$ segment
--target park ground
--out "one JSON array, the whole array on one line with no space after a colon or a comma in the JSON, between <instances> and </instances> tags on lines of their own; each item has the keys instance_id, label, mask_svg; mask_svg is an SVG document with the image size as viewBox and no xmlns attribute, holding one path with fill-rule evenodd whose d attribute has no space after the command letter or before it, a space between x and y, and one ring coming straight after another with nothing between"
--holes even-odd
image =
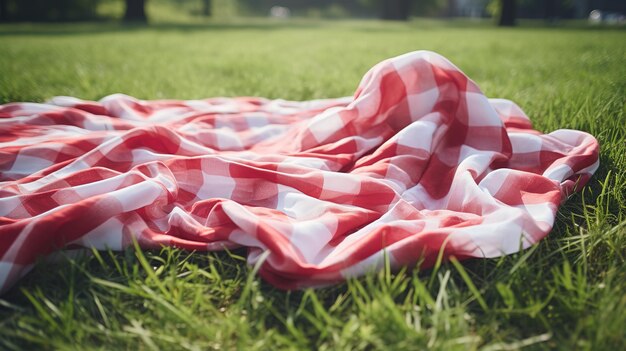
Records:
<instances>
[{"instance_id":1,"label":"park ground","mask_svg":"<svg viewBox=\"0 0 626 351\"><path fill-rule=\"evenodd\" d=\"M375 349L494 350L538 349L626 350L626 142L626 31L618 28L589 28L581 24L501 29L485 22L414 20L407 23L384 23L376 21L348 21L239 19L224 22L200 21L182 24L155 20L148 26L101 23L0 25L0 103L15 101L43 101L58 94L96 100L108 94L120 92L144 99L193 99L217 96L260 96L298 100L351 95L364 72L380 60L414 50L428 49L443 54L474 79L488 96L512 99L526 111L539 131L548 132L565 127L586 131L599 138L601 166L587 188L573 197L560 209L553 232L537 245L521 253L497 259L448 262L427 270L383 271L328 288L288 292L277 290L259 279L244 261L245 252L191 253L168 248L160 252L144 252L131 249L121 253L104 252L40 264L13 289L0 298L0 349L188 349L192 350L223 349L263 350L276 349L367 350Z\"/></svg>"}]
</instances>

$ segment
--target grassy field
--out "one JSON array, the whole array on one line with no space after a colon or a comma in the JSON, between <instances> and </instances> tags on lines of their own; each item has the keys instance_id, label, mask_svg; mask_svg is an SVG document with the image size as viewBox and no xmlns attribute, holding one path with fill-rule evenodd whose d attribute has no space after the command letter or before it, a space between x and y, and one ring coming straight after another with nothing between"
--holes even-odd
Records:
<instances>
[{"instance_id":1,"label":"grassy field","mask_svg":"<svg viewBox=\"0 0 626 351\"><path fill-rule=\"evenodd\" d=\"M282 292L261 281L243 261L246 252L196 253L165 249L161 252L142 252L131 249L121 253L105 252L38 265L19 285L0 299L0 349L232 349L255 350L280 349L364 350L378 349L491 350L543 349L626 350L626 104L626 31L618 29L552 28L497 29L486 23L414 21L406 24L386 24L378 22L234 20L228 23L202 22L179 24L160 22L144 27L106 23L63 25L0 25L0 102L41 101L59 94L94 100L118 91L145 99L253 95L297 100L350 95L367 69L380 60L409 51L427 49L444 54L475 80L488 96L513 99L529 114L537 129L546 132L561 128L574 128L593 133L601 143L601 167L583 193L573 197L560 209L554 231L537 246L518 254L498 259L445 263L431 270L375 273L328 289Z\"/></svg>"}]
</instances>

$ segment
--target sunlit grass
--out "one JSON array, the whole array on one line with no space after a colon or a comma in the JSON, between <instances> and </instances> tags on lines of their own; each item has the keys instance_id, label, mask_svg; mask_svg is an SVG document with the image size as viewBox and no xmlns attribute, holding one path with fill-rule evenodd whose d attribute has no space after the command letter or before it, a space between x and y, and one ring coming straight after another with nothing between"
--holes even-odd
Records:
<instances>
[{"instance_id":1,"label":"sunlit grass","mask_svg":"<svg viewBox=\"0 0 626 351\"><path fill-rule=\"evenodd\" d=\"M448 57L478 83L488 96L513 99L528 113L538 129L547 132L561 128L580 129L594 134L601 143L601 166L587 189L571 198L559 212L555 228L548 238L527 251L498 259L445 263L432 270L376 273L330 288L290 292L278 291L257 278L243 260L246 252L192 253L167 248L160 252L143 252L130 249L122 253L102 252L41 264L14 289L0 299L0 349L96 348L113 349L299 349L354 350L363 349L514 350L518 348L612 350L625 349L626 301L626 155L626 36L624 31L545 28L496 29L484 24L414 21L407 24L355 21L328 22L305 20L274 22L261 20L199 21L182 25L160 20L147 27L111 23L62 25L0 25L0 101L43 101L55 95L70 95L93 100L118 91L146 99L252 95L299 100L350 95L368 67L383 59L412 50L429 49Z\"/></svg>"}]
</instances>

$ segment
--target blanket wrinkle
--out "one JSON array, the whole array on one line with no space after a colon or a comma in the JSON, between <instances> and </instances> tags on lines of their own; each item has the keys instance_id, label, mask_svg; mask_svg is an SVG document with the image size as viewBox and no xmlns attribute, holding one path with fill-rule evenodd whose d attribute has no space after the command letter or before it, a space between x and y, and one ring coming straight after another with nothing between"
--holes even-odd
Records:
<instances>
[{"instance_id":1,"label":"blanket wrinkle","mask_svg":"<svg viewBox=\"0 0 626 351\"><path fill-rule=\"evenodd\" d=\"M137 241L142 248L174 247L202 251L248 247L248 264L255 264L265 252L270 252L258 273L278 288L291 289L332 284L383 266L387 258L393 268L421 263L422 268L432 265L441 251L445 258L495 257L517 252L541 240L551 231L559 205L588 182L599 165L597 139L584 132L565 129L546 134L536 131L520 107L505 99L487 99L476 84L445 58L433 52L416 51L383 61L366 72L353 96L300 102L249 97L146 101L115 93L96 102L61 96L44 103L11 103L0 106L0 292L6 291L31 269L37 259L63 249L86 248L122 250Z\"/></svg>"}]
</instances>

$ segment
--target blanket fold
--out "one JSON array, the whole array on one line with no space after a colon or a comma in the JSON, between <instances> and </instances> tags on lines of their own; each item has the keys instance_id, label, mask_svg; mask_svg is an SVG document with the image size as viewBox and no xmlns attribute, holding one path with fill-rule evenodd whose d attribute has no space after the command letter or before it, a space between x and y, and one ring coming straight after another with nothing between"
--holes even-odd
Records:
<instances>
[{"instance_id":1,"label":"blanket fold","mask_svg":"<svg viewBox=\"0 0 626 351\"><path fill-rule=\"evenodd\" d=\"M10 103L0 107L0 291L5 291L31 268L36 259L62 249L81 247L120 250L137 240L142 248L158 248L164 245L202 251L247 246L249 264L255 264L265 251L270 251L259 273L275 286L288 289L325 285L381 267L387 257L394 268L422 261L422 268L432 264L441 249L445 257L494 257L516 252L544 238L551 230L559 205L587 182L598 166L598 143L589 133L561 129L546 135L532 129L528 116L512 101L486 98L475 84L443 56L420 50L384 61L366 73L353 97L298 102L247 97L181 101L175 100L144 101L120 94L108 96L97 102L57 96L46 103Z\"/></svg>"}]
</instances>

